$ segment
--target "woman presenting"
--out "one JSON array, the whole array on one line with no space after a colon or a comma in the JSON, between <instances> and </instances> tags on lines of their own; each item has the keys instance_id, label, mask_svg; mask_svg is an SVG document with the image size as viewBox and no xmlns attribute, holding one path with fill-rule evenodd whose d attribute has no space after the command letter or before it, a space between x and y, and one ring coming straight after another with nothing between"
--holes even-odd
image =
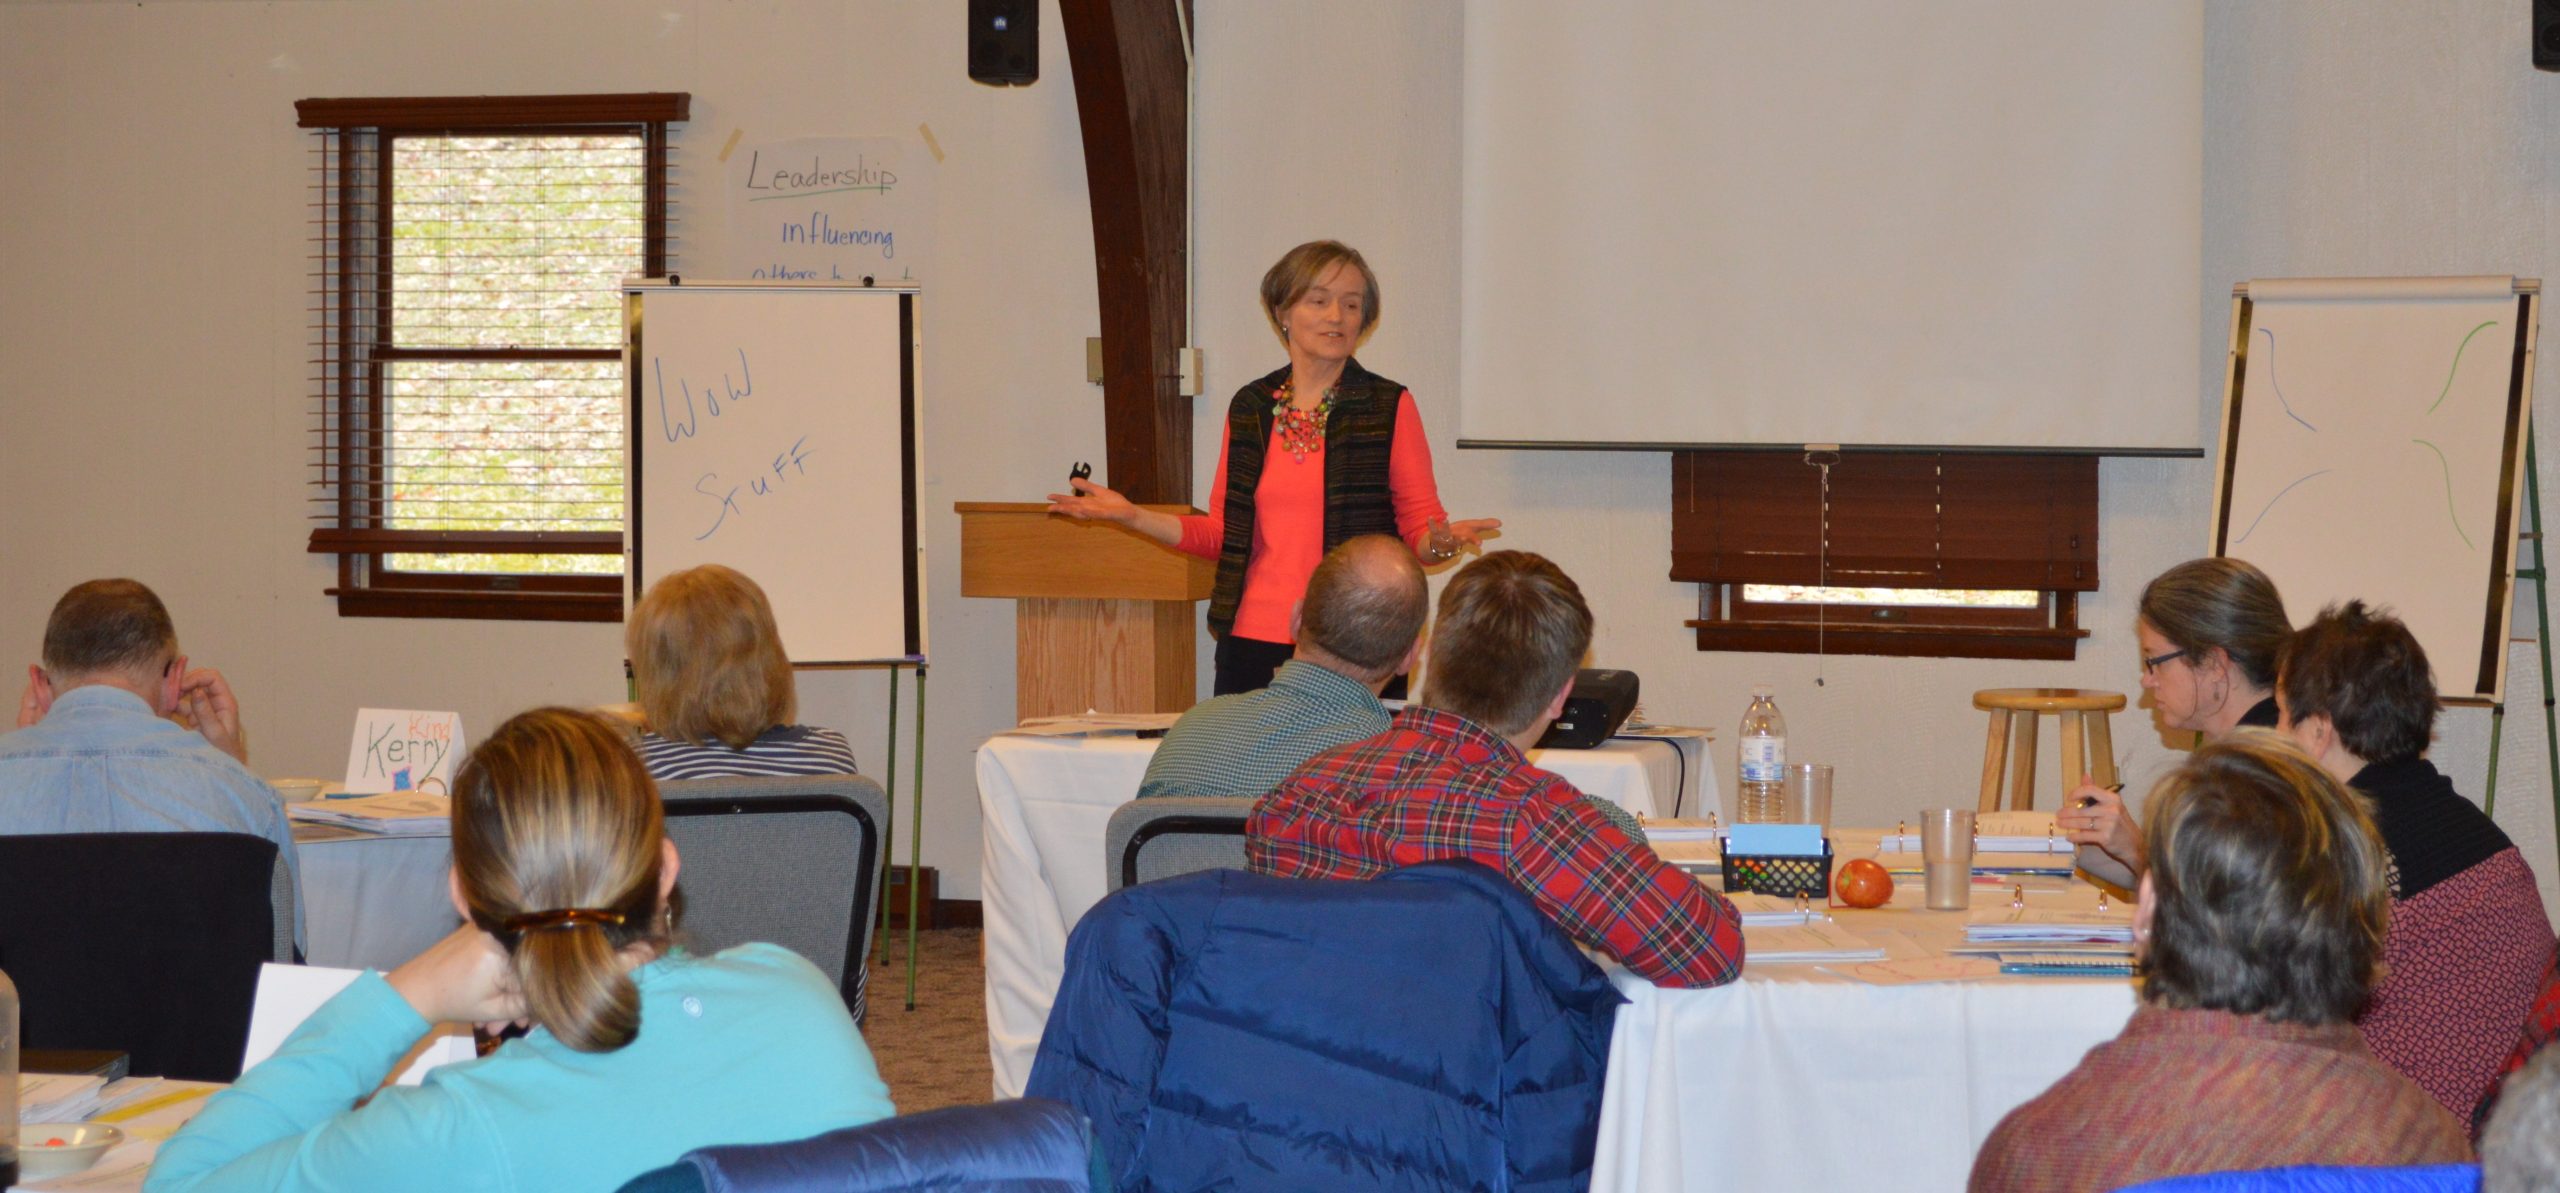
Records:
<instances>
[{"instance_id":1,"label":"woman presenting","mask_svg":"<svg viewBox=\"0 0 2560 1193\"><path fill-rule=\"evenodd\" d=\"M1289 356L1289 365L1242 387L1229 406L1225 439L1204 515L1178 516L1140 508L1115 491L1077 479L1072 494L1050 494L1051 512L1119 524L1168 546L1219 562L1207 619L1216 637L1214 695L1263 688L1294 649L1290 622L1312 572L1326 550L1360 534L1391 534L1405 541L1426 565L1445 561L1500 527L1496 518L1450 522L1438 499L1429 450L1412 395L1399 384L1368 372L1352 357L1379 317L1379 288L1358 251L1328 239L1293 248L1266 273L1259 292L1265 313Z\"/></svg>"}]
</instances>

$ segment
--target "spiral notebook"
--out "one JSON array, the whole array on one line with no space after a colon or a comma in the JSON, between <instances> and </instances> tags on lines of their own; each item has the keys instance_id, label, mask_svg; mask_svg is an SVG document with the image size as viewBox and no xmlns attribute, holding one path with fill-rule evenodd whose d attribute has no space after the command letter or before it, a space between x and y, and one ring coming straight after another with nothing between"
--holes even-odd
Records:
<instances>
[{"instance_id":1,"label":"spiral notebook","mask_svg":"<svg viewBox=\"0 0 2560 1193\"><path fill-rule=\"evenodd\" d=\"M2000 970L2003 975L2087 977L2132 977L2136 971L2130 953L2089 953L2085 952L2025 953L2003 952L2000 956Z\"/></svg>"}]
</instances>

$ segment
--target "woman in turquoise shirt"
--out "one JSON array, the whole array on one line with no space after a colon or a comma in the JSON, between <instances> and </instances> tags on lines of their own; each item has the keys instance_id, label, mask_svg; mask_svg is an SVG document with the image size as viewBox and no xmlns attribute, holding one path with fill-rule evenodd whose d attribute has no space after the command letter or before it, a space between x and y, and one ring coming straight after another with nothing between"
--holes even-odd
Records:
<instances>
[{"instance_id":1,"label":"woman in turquoise shirt","mask_svg":"<svg viewBox=\"0 0 2560 1193\"><path fill-rule=\"evenodd\" d=\"M673 948L667 899L680 865L654 786L625 737L592 714L550 707L515 716L475 750L455 778L453 894L464 926L391 974L366 973L307 1020L272 1058L251 1069L161 1147L145 1190L609 1190L700 1145L793 1140L893 1114L888 1094L837 990L808 961L772 945L747 945L700 959ZM532 1031L482 1059L433 1070L418 1087L380 1088L404 1053L436 1022L501 1023L526 1022Z\"/></svg>"}]
</instances>

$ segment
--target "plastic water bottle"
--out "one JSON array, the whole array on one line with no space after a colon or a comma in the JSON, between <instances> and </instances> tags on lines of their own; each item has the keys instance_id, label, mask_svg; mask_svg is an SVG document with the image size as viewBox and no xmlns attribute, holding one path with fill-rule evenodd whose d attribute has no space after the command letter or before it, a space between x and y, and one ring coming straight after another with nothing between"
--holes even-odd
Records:
<instances>
[{"instance_id":1,"label":"plastic water bottle","mask_svg":"<svg viewBox=\"0 0 2560 1193\"><path fill-rule=\"evenodd\" d=\"M1751 700L1742 721L1738 738L1739 772L1735 821L1739 823L1776 823L1782 818L1782 780L1786 759L1786 726L1768 685L1754 686Z\"/></svg>"}]
</instances>

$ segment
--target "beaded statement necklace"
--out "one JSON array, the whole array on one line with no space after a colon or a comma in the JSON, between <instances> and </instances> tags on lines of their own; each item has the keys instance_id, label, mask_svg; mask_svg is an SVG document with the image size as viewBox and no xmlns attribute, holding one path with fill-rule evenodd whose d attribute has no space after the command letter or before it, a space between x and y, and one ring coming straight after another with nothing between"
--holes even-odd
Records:
<instances>
[{"instance_id":1,"label":"beaded statement necklace","mask_svg":"<svg viewBox=\"0 0 2560 1193\"><path fill-rule=\"evenodd\" d=\"M1273 412L1282 446L1298 463L1304 463L1308 455L1321 449L1327 420L1338 394L1338 387L1328 387L1322 400L1311 410L1300 411L1292 406L1292 384L1284 381L1276 390Z\"/></svg>"}]
</instances>

